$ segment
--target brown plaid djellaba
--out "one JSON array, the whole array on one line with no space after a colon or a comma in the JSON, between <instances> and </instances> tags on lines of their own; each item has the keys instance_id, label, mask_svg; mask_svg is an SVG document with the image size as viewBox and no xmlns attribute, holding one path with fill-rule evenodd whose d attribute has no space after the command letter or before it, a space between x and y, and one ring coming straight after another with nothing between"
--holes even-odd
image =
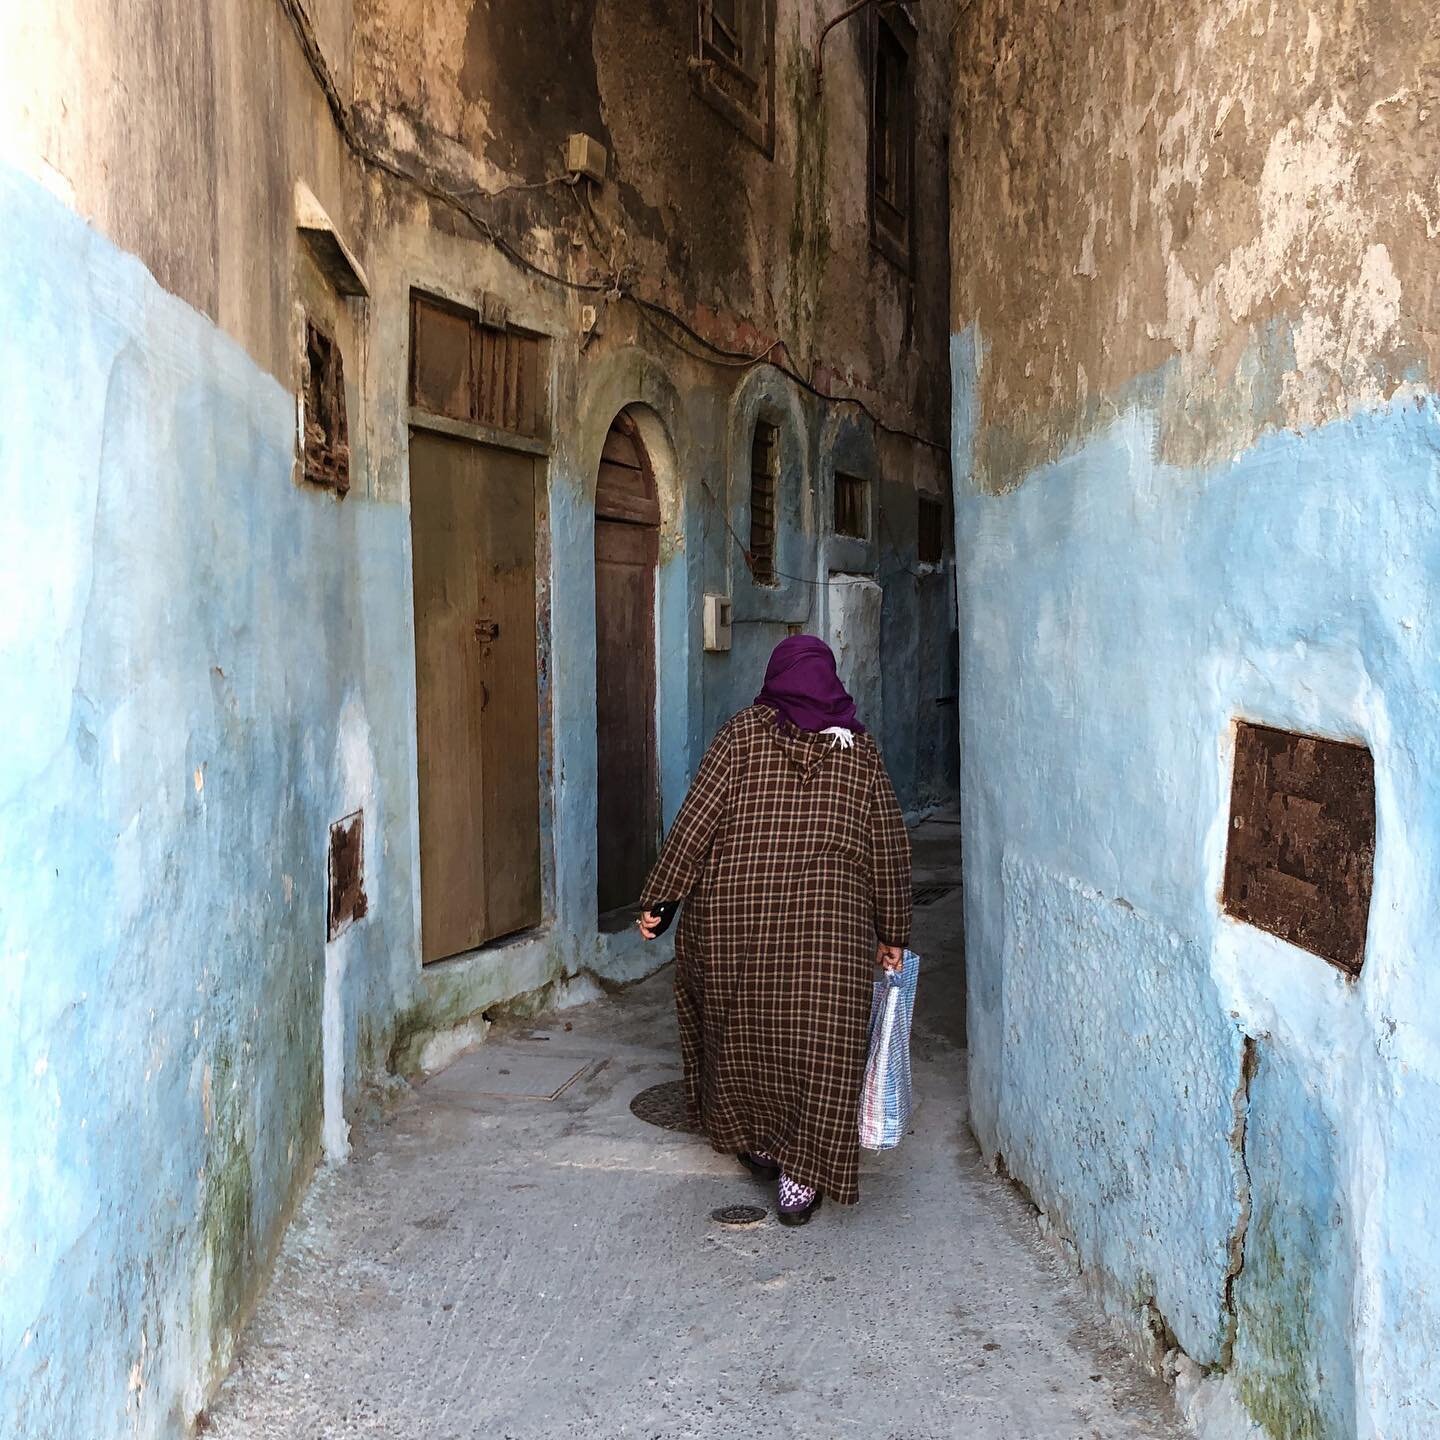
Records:
<instances>
[{"instance_id":1,"label":"brown plaid djellaba","mask_svg":"<svg viewBox=\"0 0 1440 1440\"><path fill-rule=\"evenodd\" d=\"M689 1109L717 1150L762 1152L777 1157L790 1177L845 1205L858 1200L857 1111L865 1063L876 944L908 945L911 920L910 846L901 813L877 747L866 733L845 751L830 736L802 731L780 721L768 707L750 706L717 733L645 886L642 904L686 900L676 938L676 998Z\"/></svg>"}]
</instances>

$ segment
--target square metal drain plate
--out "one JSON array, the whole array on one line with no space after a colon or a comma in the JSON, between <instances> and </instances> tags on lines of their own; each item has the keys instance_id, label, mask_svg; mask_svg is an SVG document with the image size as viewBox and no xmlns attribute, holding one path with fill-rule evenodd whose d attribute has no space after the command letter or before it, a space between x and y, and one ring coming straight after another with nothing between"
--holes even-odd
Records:
<instances>
[{"instance_id":1,"label":"square metal drain plate","mask_svg":"<svg viewBox=\"0 0 1440 1440\"><path fill-rule=\"evenodd\" d=\"M598 1066L597 1059L554 1054L528 1046L523 1049L482 1045L428 1081L425 1089L453 1100L494 1098L554 1101L585 1072Z\"/></svg>"},{"instance_id":2,"label":"square metal drain plate","mask_svg":"<svg viewBox=\"0 0 1440 1440\"><path fill-rule=\"evenodd\" d=\"M916 908L933 904L951 894L957 887L953 884L935 884L915 887L912 892L912 903Z\"/></svg>"}]
</instances>

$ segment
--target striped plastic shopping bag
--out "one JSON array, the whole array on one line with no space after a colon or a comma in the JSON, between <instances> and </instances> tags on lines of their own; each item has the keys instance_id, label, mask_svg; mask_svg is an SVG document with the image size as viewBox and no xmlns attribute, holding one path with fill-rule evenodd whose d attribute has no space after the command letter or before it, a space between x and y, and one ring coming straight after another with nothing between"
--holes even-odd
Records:
<instances>
[{"instance_id":1,"label":"striped plastic shopping bag","mask_svg":"<svg viewBox=\"0 0 1440 1440\"><path fill-rule=\"evenodd\" d=\"M909 1040L920 957L907 949L900 972L886 972L875 982L870 1023L869 1053L861 1095L859 1119L859 1143L863 1148L880 1151L897 1147L907 1130L913 1105Z\"/></svg>"}]
</instances>

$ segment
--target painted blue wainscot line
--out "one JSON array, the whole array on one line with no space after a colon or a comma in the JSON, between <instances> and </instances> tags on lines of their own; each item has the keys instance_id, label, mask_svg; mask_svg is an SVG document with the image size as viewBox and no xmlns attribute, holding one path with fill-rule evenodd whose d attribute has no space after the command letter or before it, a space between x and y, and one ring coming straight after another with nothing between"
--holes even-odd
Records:
<instances>
[{"instance_id":1,"label":"painted blue wainscot line","mask_svg":"<svg viewBox=\"0 0 1440 1440\"><path fill-rule=\"evenodd\" d=\"M228 1352L233 1322L320 1147L323 991L327 975L324 860L329 822L364 804L371 916L345 938L344 1034L353 1053L360 1013L390 1013L413 979L392 967L414 952L408 793L413 707L407 608L387 601L404 592L404 510L302 489L293 481L294 398L226 338L34 183L0 169L0 495L7 552L0 566L0 876L0 1433L8 1437L171 1436L189 1422Z\"/></svg>"},{"instance_id":2,"label":"painted blue wainscot line","mask_svg":"<svg viewBox=\"0 0 1440 1440\"><path fill-rule=\"evenodd\" d=\"M971 483L978 339L969 331L954 342L963 789L973 1122L987 1153L1000 1153L1124 1315L1163 1320L1192 1359L1224 1371L1192 1388L1191 1416L1209 1433L1420 1440L1440 1424L1440 970L1434 952L1440 917L1440 643L1434 595L1440 568L1440 413L1433 398L1409 399L1302 434L1270 434L1233 462L1183 471L1156 461L1155 415L1139 406L1007 495L980 495ZM1376 757L1378 845L1365 974L1354 984L1317 958L1222 916L1219 908L1234 717L1366 742ZM1247 1036L1258 1068L1248 1086L1241 1067Z\"/></svg>"}]
</instances>

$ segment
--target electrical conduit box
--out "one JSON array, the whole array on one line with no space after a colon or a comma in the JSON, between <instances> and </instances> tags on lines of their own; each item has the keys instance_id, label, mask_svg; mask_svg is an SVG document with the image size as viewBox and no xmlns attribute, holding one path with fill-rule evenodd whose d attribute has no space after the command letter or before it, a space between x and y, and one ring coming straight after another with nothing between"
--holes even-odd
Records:
<instances>
[{"instance_id":1,"label":"electrical conduit box","mask_svg":"<svg viewBox=\"0 0 1440 1440\"><path fill-rule=\"evenodd\" d=\"M706 652L727 652L731 650L732 621L732 603L730 597L716 594L705 594L704 599L704 648Z\"/></svg>"},{"instance_id":2,"label":"electrical conduit box","mask_svg":"<svg viewBox=\"0 0 1440 1440\"><path fill-rule=\"evenodd\" d=\"M608 165L608 151L596 138L584 133L573 133L568 136L566 147L566 171L572 175L583 176L598 184L604 183Z\"/></svg>"}]
</instances>

